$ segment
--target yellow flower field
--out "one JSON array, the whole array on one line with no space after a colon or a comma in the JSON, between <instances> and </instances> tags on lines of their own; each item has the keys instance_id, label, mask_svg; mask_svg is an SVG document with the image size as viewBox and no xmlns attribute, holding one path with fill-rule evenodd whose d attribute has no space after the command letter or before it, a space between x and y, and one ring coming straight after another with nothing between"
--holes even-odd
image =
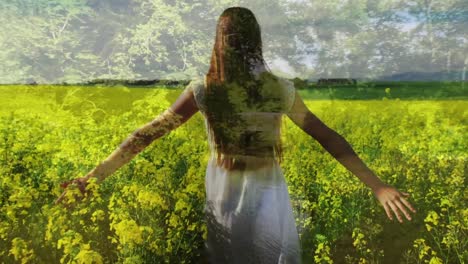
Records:
<instances>
[{"instance_id":1,"label":"yellow flower field","mask_svg":"<svg viewBox=\"0 0 468 264\"><path fill-rule=\"evenodd\" d=\"M203 215L205 192L204 178L208 149L202 115L198 113L184 125L154 142L130 162L100 184L90 184L93 195L76 204L72 210L52 204L63 190L58 186L61 182L83 176L109 155L132 132L164 111L180 95L181 89L108 87L0 86L0 197L0 263L203 263L206 231ZM307 99L306 103L311 111L346 139L369 167L385 182L411 194L409 200L417 210L411 222L391 222L371 191L340 164L315 141L285 117L283 122L284 161L281 165L287 181L302 245L304 263L464 263L468 261L467 206L467 141L468 102L464 100L412 101L393 99L359 101L319 100Z\"/></svg>"}]
</instances>

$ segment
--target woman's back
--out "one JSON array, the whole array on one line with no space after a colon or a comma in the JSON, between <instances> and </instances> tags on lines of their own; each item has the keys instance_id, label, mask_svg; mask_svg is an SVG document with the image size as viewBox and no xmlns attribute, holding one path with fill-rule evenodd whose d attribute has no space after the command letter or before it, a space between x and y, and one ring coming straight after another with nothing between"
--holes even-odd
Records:
<instances>
[{"instance_id":1,"label":"woman's back","mask_svg":"<svg viewBox=\"0 0 468 264\"><path fill-rule=\"evenodd\" d=\"M290 200L284 176L279 165L277 155L280 144L280 132L282 115L288 112L293 104L295 91L292 82L281 78L276 82L264 82L258 91L262 100L255 102L249 98L248 91L242 84L229 86L225 90L225 101L216 105L216 98L208 94L204 77L193 81L188 87L194 94L195 101L204 117L211 156L207 165L205 178L206 196L205 212L208 233L206 245L212 263L301 263L300 244ZM221 149L217 144L225 144ZM217 163L218 157L223 162ZM218 135L218 142L214 139ZM218 149L224 150L221 154Z\"/></svg>"},{"instance_id":2,"label":"woman's back","mask_svg":"<svg viewBox=\"0 0 468 264\"><path fill-rule=\"evenodd\" d=\"M278 154L281 150L281 139L280 135L282 116L290 110L294 101L295 88L292 82L286 79L276 77L272 80L271 75L265 73L260 76L256 91L252 91L240 84L235 83L224 87L223 95L206 89L206 78L196 78L188 87L194 93L194 97L200 111L205 119L205 125L211 154L215 156L219 155L224 168L229 170L234 169L240 170L260 168L273 159L279 160ZM260 100L252 100L255 92Z\"/></svg>"}]
</instances>

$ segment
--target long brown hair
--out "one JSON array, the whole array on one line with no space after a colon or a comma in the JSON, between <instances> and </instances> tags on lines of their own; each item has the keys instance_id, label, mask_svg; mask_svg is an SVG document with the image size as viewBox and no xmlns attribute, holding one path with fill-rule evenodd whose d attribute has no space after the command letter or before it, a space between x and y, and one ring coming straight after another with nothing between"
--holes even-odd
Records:
<instances>
[{"instance_id":1,"label":"long brown hair","mask_svg":"<svg viewBox=\"0 0 468 264\"><path fill-rule=\"evenodd\" d=\"M249 9L241 7L232 7L225 10L218 19L215 41L212 53L210 67L206 77L205 104L207 108L207 115L209 134L214 142L218 166L226 162L221 154L234 154L255 155L255 151L259 146L251 146L253 142L260 142L258 131L248 131L239 113L249 111L282 112L280 96L272 96L272 91L279 90L279 79L271 73L263 58L261 32L260 27L254 15ZM263 147L270 148L268 152L280 162L282 161L282 152L281 139L274 143ZM258 69L262 72L259 79L255 78L254 71ZM234 164L231 157L227 164ZM250 145L252 152L248 152Z\"/></svg>"}]
</instances>

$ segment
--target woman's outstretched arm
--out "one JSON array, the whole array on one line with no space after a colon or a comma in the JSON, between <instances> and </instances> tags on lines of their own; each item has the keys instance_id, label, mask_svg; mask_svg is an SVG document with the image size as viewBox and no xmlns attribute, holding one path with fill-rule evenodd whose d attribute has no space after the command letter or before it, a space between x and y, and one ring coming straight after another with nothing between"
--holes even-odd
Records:
<instances>
[{"instance_id":1,"label":"woman's outstretched arm","mask_svg":"<svg viewBox=\"0 0 468 264\"><path fill-rule=\"evenodd\" d=\"M321 144L324 149L328 151L331 155L369 187L374 189L384 184L366 165L357 155L349 144L342 136L332 129L327 126L307 108L300 96L296 91L295 101L288 115L291 120L305 132L311 136Z\"/></svg>"},{"instance_id":2,"label":"woman's outstretched arm","mask_svg":"<svg viewBox=\"0 0 468 264\"><path fill-rule=\"evenodd\" d=\"M107 177L112 174L118 169L130 161L148 146L155 140L165 135L182 124L183 116L176 113L171 109L167 109L155 119L136 130L125 139L110 155L91 171L88 173L87 178L94 177L98 178L98 182L102 182Z\"/></svg>"},{"instance_id":3,"label":"woman's outstretched arm","mask_svg":"<svg viewBox=\"0 0 468 264\"><path fill-rule=\"evenodd\" d=\"M88 173L87 177L97 177L99 182L103 181L108 176L114 172L119 168L133 159L136 155L142 151L155 140L165 135L178 127L184 123L198 111L198 108L196 104L191 90L185 90L171 107L165 111L153 120L136 130L120 144L118 148L113 152L101 163L98 166Z\"/></svg>"},{"instance_id":4,"label":"woman's outstretched arm","mask_svg":"<svg viewBox=\"0 0 468 264\"><path fill-rule=\"evenodd\" d=\"M61 185L64 189L71 183L76 183L83 194L87 192L86 187L88 179L92 177L96 177L98 183L102 182L105 178L114 173L117 169L126 164L155 140L163 136L184 123L195 114L198 110L193 94L192 89L185 89L173 105L153 120L136 130L121 143L118 148L114 151L102 162L93 169L85 176L64 183ZM59 198L55 201L55 205L59 203L64 199L66 193L66 189Z\"/></svg>"},{"instance_id":5,"label":"woman's outstretched arm","mask_svg":"<svg viewBox=\"0 0 468 264\"><path fill-rule=\"evenodd\" d=\"M403 198L402 195L408 196L410 194L401 192L381 181L366 165L358 156L347 141L339 134L327 126L308 109L299 95L296 90L295 101L288 115L289 118L305 132L318 141L331 155L364 183L371 188L377 198L384 207L388 217L392 219L390 209L392 209L400 222L402 221L398 208L402 211L409 220L411 219L410 215L405 209L403 205L407 206L411 211L415 212L415 210L408 201Z\"/></svg>"}]
</instances>

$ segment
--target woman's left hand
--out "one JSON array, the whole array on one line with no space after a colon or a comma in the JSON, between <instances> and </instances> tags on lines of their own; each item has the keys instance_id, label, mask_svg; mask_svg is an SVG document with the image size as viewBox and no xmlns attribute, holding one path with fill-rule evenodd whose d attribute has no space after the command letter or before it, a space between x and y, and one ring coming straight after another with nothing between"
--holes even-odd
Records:
<instances>
[{"instance_id":1,"label":"woman's left hand","mask_svg":"<svg viewBox=\"0 0 468 264\"><path fill-rule=\"evenodd\" d=\"M401 210L408 220L411 220L411 217L407 210L405 206L410 209L414 214L416 211L412 205L402 196L408 197L411 194L407 193L398 191L397 189L387 184L383 184L373 190L374 194L379 201L383 206L389 219L392 220L392 215L390 210L392 210L397 217L397 218L400 223L404 222L402 220L401 213L398 211Z\"/></svg>"}]
</instances>

